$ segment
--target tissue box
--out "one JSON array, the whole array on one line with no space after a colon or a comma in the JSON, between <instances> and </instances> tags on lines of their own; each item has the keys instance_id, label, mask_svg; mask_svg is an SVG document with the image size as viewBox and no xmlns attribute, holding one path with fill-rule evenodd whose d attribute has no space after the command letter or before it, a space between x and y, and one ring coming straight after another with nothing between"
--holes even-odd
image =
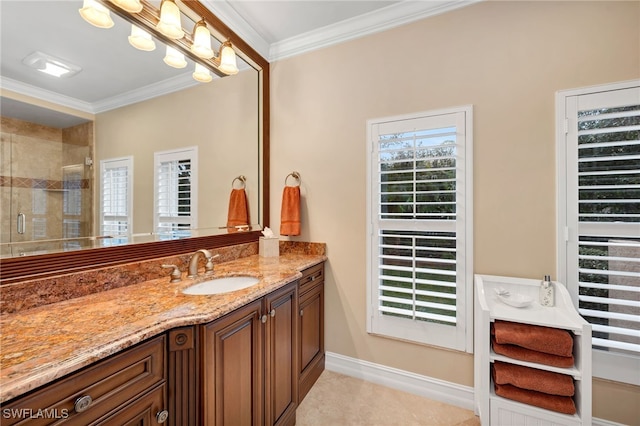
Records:
<instances>
[{"instance_id":1,"label":"tissue box","mask_svg":"<svg viewBox=\"0 0 640 426\"><path fill-rule=\"evenodd\" d=\"M272 238L259 237L259 255L262 257L275 257L279 256L279 238L276 237Z\"/></svg>"}]
</instances>

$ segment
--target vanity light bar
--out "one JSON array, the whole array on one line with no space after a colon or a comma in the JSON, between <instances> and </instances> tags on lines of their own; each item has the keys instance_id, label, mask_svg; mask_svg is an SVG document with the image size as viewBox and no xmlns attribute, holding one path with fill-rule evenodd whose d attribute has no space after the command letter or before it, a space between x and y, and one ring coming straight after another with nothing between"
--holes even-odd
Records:
<instances>
[{"instance_id":1,"label":"vanity light bar","mask_svg":"<svg viewBox=\"0 0 640 426\"><path fill-rule=\"evenodd\" d=\"M203 58L193 51L200 53L198 48L191 50L194 43L195 31L199 25L204 27L210 35L204 18L196 24L193 35L183 31L183 36L179 38L173 38L163 33L158 27L160 20L160 11L147 0L138 0L142 7L139 12L131 13L118 6L115 0L90 0L96 3L121 17L132 24L142 29L192 60L220 77L236 74L238 72L236 55L229 40L223 42L217 55L214 54L211 58ZM166 2L178 7L173 0L163 0L161 7ZM202 67L197 74L202 75ZM197 81L207 81L205 77Z\"/></svg>"}]
</instances>

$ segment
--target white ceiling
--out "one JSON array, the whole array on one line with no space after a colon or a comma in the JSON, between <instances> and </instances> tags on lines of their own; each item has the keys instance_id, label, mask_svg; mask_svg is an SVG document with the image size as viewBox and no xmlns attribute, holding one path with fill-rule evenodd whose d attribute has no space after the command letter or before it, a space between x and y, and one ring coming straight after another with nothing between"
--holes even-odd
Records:
<instances>
[{"instance_id":1,"label":"white ceiling","mask_svg":"<svg viewBox=\"0 0 640 426\"><path fill-rule=\"evenodd\" d=\"M152 52L141 52L128 46L127 38L130 26L112 13L117 25L107 30L93 27L81 19L78 10L82 5L82 0L0 0L0 87L90 113L97 113L197 84L191 77L193 63L181 71L161 64L165 49L161 47ZM401 1L371 0L200 0L207 7L264 57L271 62L387 29L473 3L481 0L407 0ZM68 79L54 79L24 65L22 59L34 51L41 51L80 66L84 69L75 76ZM16 118L24 119L29 109L0 98L3 115L15 110Z\"/></svg>"}]
</instances>

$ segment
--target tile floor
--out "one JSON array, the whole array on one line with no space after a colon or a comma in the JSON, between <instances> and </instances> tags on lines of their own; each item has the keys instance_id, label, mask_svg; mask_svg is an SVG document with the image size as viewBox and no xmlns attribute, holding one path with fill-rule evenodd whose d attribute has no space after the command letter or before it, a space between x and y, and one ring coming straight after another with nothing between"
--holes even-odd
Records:
<instances>
[{"instance_id":1,"label":"tile floor","mask_svg":"<svg viewBox=\"0 0 640 426\"><path fill-rule=\"evenodd\" d=\"M325 370L296 411L296 426L412 426L438 426L442 425L461 426L480 426L480 421L472 411L386 387L337 373Z\"/></svg>"}]
</instances>

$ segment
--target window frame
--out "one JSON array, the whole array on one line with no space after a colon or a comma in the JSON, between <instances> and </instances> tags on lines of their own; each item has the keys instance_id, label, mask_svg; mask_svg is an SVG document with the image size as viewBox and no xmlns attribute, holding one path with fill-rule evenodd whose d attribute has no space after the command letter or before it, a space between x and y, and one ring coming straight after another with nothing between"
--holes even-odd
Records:
<instances>
[{"instance_id":1,"label":"window frame","mask_svg":"<svg viewBox=\"0 0 640 426\"><path fill-rule=\"evenodd\" d=\"M576 226L578 222L578 214L577 207L570 203L577 202L576 196L572 196L568 189L568 185L577 185L573 178L568 176L571 166L568 161L577 161L577 154L569 153L567 143L569 126L574 124L575 117L569 117L569 105L570 99L582 96L640 87L640 80L632 80L622 82L558 91L556 97L556 220L557 273L558 281L566 285L576 309L578 309L579 286L577 282L572 282L569 272L577 269L579 265L568 265L569 259L577 257L577 242L578 234ZM640 371L640 356L635 356L600 350L595 347L592 351L593 369L593 376L605 379L636 385L640 385L640 375L629 374L630 371Z\"/></svg>"},{"instance_id":2,"label":"window frame","mask_svg":"<svg viewBox=\"0 0 640 426\"><path fill-rule=\"evenodd\" d=\"M366 322L367 332L370 334L455 350L473 353L473 166L473 105L462 106L367 120L367 250L367 315ZM378 160L375 155L375 145L379 142L373 138L375 125L394 122L399 123L432 118L442 116L458 117L450 122L454 123L456 119L464 123L463 140L456 139L458 145L463 144L463 152L457 151L457 181L456 191L461 191L460 184L464 185L463 207L457 206L457 212L465 211L456 227L456 233L463 232L463 236L455 235L461 242L456 263L462 264L462 271L457 279L456 327L423 321L416 325L417 321L386 315L383 321L386 325L381 325L381 316L378 311L379 298L378 259L379 241L376 233L378 217L378 190L379 174L377 168ZM463 167L463 176L459 177L460 167ZM413 325L414 330L410 330L406 325ZM413 129L407 128L407 132Z\"/></svg>"}]
</instances>

